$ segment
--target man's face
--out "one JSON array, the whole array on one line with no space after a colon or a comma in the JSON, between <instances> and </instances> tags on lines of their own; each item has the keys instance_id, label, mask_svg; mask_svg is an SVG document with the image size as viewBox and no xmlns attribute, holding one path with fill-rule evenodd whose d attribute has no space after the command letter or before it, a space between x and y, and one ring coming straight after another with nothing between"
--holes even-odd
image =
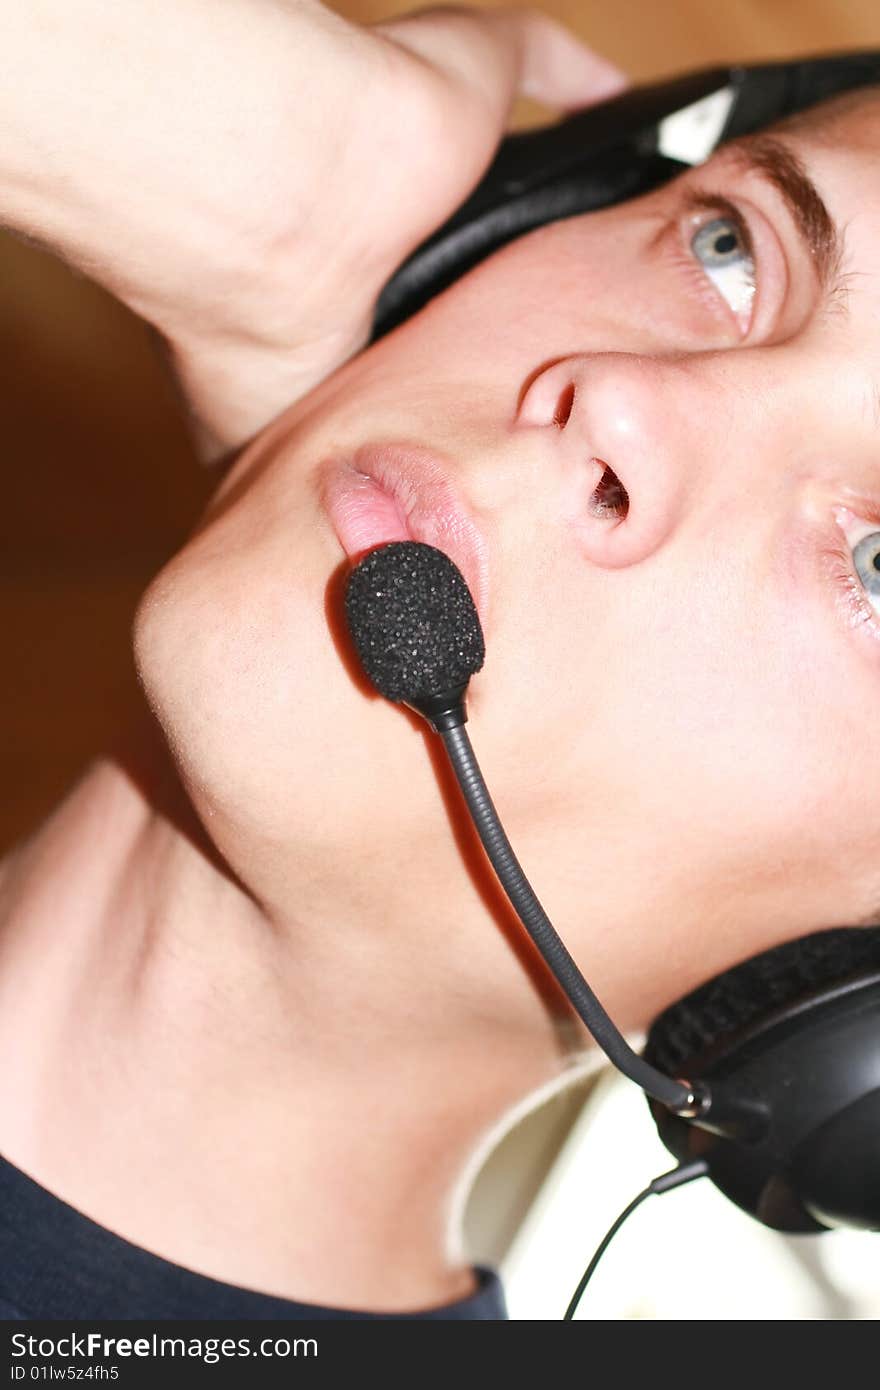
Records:
<instances>
[{"instance_id":1,"label":"man's face","mask_svg":"<svg viewBox=\"0 0 880 1390\"><path fill-rule=\"evenodd\" d=\"M144 680L205 824L243 878L271 902L294 861L306 904L332 893L355 911L383 893L391 915L440 913L465 877L422 731L363 687L339 628L339 580L350 555L403 534L440 544L461 565L481 606L488 659L469 696L471 737L518 855L575 955L602 937L628 970L633 942L676 969L682 988L743 955L804 931L863 919L880 901L880 162L880 109L864 102L826 122L728 149L682 179L636 202L549 226L513 243L340 372L270 429L229 473L196 536L153 584L139 614L136 648ZM837 227L837 248L807 175Z\"/></svg>"}]
</instances>

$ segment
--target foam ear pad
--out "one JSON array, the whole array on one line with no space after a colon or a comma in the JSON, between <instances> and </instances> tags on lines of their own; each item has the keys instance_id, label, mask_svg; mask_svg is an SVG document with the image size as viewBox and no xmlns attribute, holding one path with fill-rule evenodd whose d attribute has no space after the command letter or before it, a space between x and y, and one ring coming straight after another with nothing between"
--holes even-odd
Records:
<instances>
[{"instance_id":1,"label":"foam ear pad","mask_svg":"<svg viewBox=\"0 0 880 1390\"><path fill-rule=\"evenodd\" d=\"M660 1070L678 1076L691 1059L730 1040L763 1017L817 991L828 984L880 969L880 927L830 929L788 942L741 963L704 984L666 1009L652 1024L646 1042L645 1057Z\"/></svg>"},{"instance_id":2,"label":"foam ear pad","mask_svg":"<svg viewBox=\"0 0 880 1390\"><path fill-rule=\"evenodd\" d=\"M705 1082L757 1107L764 1119L758 1132L722 1135L676 1116L655 1102L648 1102L664 1145L681 1161L704 1157L710 1178L731 1200L769 1227L792 1232L815 1232L841 1225L880 1230L880 928L843 928L818 933L767 951L712 979L663 1012L650 1029L645 1050L647 1061L672 1075Z\"/></svg>"}]
</instances>

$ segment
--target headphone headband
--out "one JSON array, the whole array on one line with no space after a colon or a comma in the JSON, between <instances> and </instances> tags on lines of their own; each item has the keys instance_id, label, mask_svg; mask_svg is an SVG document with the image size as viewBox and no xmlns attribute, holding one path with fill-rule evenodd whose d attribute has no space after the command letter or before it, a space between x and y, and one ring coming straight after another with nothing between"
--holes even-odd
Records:
<instances>
[{"instance_id":1,"label":"headphone headband","mask_svg":"<svg viewBox=\"0 0 880 1390\"><path fill-rule=\"evenodd\" d=\"M880 83L880 51L859 51L825 57L751 66L714 67L659 83L631 88L609 101L577 113L557 123L507 137L477 188L460 209L407 259L384 288L377 304L371 342L393 329L490 254L517 237L553 221L610 206L646 192L709 157L719 145L847 91Z\"/></svg>"}]
</instances>

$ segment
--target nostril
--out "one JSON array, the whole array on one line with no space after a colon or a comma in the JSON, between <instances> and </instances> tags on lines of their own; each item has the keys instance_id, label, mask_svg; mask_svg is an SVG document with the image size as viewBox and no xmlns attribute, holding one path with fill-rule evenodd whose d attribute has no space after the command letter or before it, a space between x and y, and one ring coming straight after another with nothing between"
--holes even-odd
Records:
<instances>
[{"instance_id":1,"label":"nostril","mask_svg":"<svg viewBox=\"0 0 880 1390\"><path fill-rule=\"evenodd\" d=\"M575 395L575 383L569 383L558 398L553 417L553 423L561 429L565 428L572 411Z\"/></svg>"},{"instance_id":2,"label":"nostril","mask_svg":"<svg viewBox=\"0 0 880 1390\"><path fill-rule=\"evenodd\" d=\"M629 509L629 499L627 491L614 472L600 460L595 460L604 470L599 482L590 496L588 504L591 515L600 519L624 520Z\"/></svg>"}]
</instances>

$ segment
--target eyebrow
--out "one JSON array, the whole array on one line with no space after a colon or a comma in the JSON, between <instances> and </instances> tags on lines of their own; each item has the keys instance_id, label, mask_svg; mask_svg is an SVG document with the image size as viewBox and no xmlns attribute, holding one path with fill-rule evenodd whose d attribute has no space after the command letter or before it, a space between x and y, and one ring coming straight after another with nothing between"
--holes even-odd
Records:
<instances>
[{"instance_id":1,"label":"eyebrow","mask_svg":"<svg viewBox=\"0 0 880 1390\"><path fill-rule=\"evenodd\" d=\"M829 298L835 295L841 284L840 270L844 248L843 235L831 216L818 190L800 160L787 145L772 135L749 136L733 142L728 148L742 165L770 183L781 196L814 263L822 290Z\"/></svg>"}]
</instances>

